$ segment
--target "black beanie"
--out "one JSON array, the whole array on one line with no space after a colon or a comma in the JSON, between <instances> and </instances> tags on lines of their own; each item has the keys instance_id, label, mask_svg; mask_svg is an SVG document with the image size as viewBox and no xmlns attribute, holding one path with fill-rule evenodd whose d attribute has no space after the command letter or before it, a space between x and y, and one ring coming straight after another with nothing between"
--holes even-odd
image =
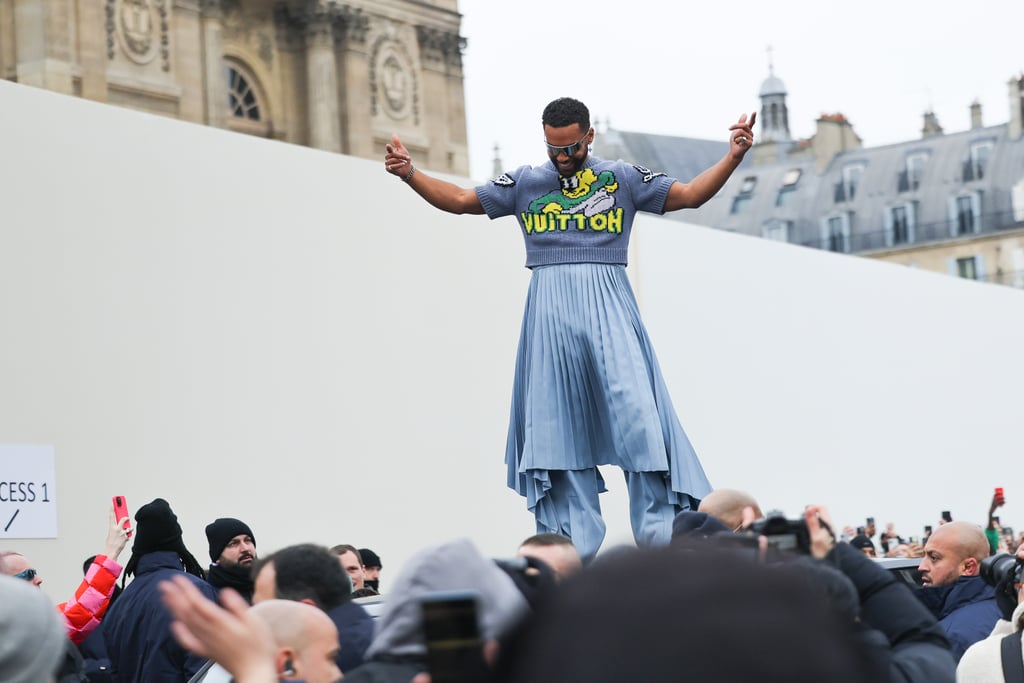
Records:
<instances>
[{"instance_id":1,"label":"black beanie","mask_svg":"<svg viewBox=\"0 0 1024 683\"><path fill-rule=\"evenodd\" d=\"M875 549L874 544L869 537L864 534L860 534L850 540L850 545L862 551L867 548Z\"/></svg>"},{"instance_id":2,"label":"black beanie","mask_svg":"<svg viewBox=\"0 0 1024 683\"><path fill-rule=\"evenodd\" d=\"M358 551L362 561L363 566L367 568L382 568L380 557L372 550L368 548L360 548Z\"/></svg>"},{"instance_id":3,"label":"black beanie","mask_svg":"<svg viewBox=\"0 0 1024 683\"><path fill-rule=\"evenodd\" d=\"M157 499L139 508L135 515L136 525L134 534L135 540L132 549L133 555L140 556L149 552L162 551L179 551L183 550L182 530L177 520L167 501L161 498Z\"/></svg>"},{"instance_id":4,"label":"black beanie","mask_svg":"<svg viewBox=\"0 0 1024 683\"><path fill-rule=\"evenodd\" d=\"M205 527L205 531L209 544L209 551L212 562L217 562L227 544L236 536L243 534L250 536L255 544L255 537L248 525L236 518L219 518Z\"/></svg>"}]
</instances>

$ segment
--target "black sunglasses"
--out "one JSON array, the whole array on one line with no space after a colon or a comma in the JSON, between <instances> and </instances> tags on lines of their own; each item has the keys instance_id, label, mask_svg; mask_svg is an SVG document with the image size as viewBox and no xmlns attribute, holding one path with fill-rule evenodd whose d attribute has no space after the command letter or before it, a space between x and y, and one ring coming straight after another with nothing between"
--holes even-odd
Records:
<instances>
[{"instance_id":1,"label":"black sunglasses","mask_svg":"<svg viewBox=\"0 0 1024 683\"><path fill-rule=\"evenodd\" d=\"M549 155L555 157L564 154L568 157L573 157L584 145L584 141L589 135L589 130L579 141L567 146L556 146L552 145L545 140L546 147Z\"/></svg>"},{"instance_id":2,"label":"black sunglasses","mask_svg":"<svg viewBox=\"0 0 1024 683\"><path fill-rule=\"evenodd\" d=\"M36 577L38 573L36 569L33 568L29 568L12 576L15 578L22 579L26 581L33 581Z\"/></svg>"}]
</instances>

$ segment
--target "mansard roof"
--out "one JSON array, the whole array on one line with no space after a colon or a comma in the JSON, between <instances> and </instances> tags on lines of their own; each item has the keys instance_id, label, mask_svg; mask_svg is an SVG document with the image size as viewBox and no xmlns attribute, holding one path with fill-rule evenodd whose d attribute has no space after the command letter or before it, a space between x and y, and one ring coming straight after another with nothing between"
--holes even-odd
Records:
<instances>
[{"instance_id":1,"label":"mansard roof","mask_svg":"<svg viewBox=\"0 0 1024 683\"><path fill-rule=\"evenodd\" d=\"M729 142L624 131L610 129L595 137L594 148L599 158L618 159L645 166L654 171L664 172L684 182L688 182L701 172L721 159L729 150ZM749 164L746 159L740 168Z\"/></svg>"},{"instance_id":2,"label":"mansard roof","mask_svg":"<svg viewBox=\"0 0 1024 683\"><path fill-rule=\"evenodd\" d=\"M1010 140L1008 123L927 137L878 147L853 149L836 154L821 172L806 145L775 146L777 153L764 163L752 164L751 152L720 192L701 208L668 215L674 219L757 236L764 236L766 229L785 222L788 242L822 247L822 225L832 217L845 216L850 232L850 251L859 252L888 248L887 216L893 207L913 205L916 226L914 244L947 239L954 235L955 205L958 197L976 196L981 204L981 232L1024 227L1013 215L1013 191L1024 194L1024 139ZM617 131L615 155L686 181L725 155L727 143ZM980 143L991 143L986 164L981 171L972 162L972 148ZM908 171L909 157L924 158L917 183ZM855 189L851 194L848 177L860 170ZM1024 209L1024 202L1018 199L1018 212ZM598 155L612 157L601 148Z\"/></svg>"}]
</instances>

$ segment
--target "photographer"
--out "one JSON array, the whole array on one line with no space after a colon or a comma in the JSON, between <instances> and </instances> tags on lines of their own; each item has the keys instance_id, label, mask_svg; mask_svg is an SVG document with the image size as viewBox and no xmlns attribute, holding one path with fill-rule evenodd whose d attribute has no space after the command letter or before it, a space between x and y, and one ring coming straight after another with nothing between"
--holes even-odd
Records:
<instances>
[{"instance_id":1,"label":"photographer","mask_svg":"<svg viewBox=\"0 0 1024 683\"><path fill-rule=\"evenodd\" d=\"M914 596L908 587L899 583L896 578L849 544L835 542L827 511L822 506L809 506L804 514L810 540L810 554L837 568L853 583L860 599L860 622L868 628L861 635L876 662L889 675L883 680L904 683L953 681L956 665L950 652L948 641L936 620Z\"/></svg>"},{"instance_id":2,"label":"photographer","mask_svg":"<svg viewBox=\"0 0 1024 683\"><path fill-rule=\"evenodd\" d=\"M957 683L1017 683L1024 680L1024 657L1021 634L1024 629L1024 589L1020 585L1021 565L1024 561L1024 548L1019 548L1016 555L1017 561L1012 565L1006 562L1007 555L997 556L990 560L1005 560L1000 563L1002 571L990 572L983 565L982 574L986 580L997 584L997 599L1006 619L998 621L989 637L972 645L963 656L957 668Z\"/></svg>"}]
</instances>

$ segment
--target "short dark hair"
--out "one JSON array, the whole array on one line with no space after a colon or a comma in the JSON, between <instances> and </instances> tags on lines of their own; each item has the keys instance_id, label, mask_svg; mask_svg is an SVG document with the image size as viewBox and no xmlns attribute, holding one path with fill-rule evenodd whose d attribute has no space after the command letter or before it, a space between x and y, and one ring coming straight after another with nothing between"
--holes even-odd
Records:
<instances>
[{"instance_id":1,"label":"short dark hair","mask_svg":"<svg viewBox=\"0 0 1024 683\"><path fill-rule=\"evenodd\" d=\"M586 131L591 127L589 110L583 103L575 99L567 97L563 97L550 102L545 108L542 115L542 124L556 128L578 124L582 130Z\"/></svg>"},{"instance_id":2,"label":"short dark hair","mask_svg":"<svg viewBox=\"0 0 1024 683\"><path fill-rule=\"evenodd\" d=\"M559 534L551 533L541 533L530 537L524 540L519 546L562 546L566 545L573 546L572 540L567 537Z\"/></svg>"},{"instance_id":3,"label":"short dark hair","mask_svg":"<svg viewBox=\"0 0 1024 683\"><path fill-rule=\"evenodd\" d=\"M339 557L347 552L352 552L356 557L361 567L363 564L362 556L358 549L351 545L347 544L339 544L330 548L330 552Z\"/></svg>"},{"instance_id":4,"label":"short dark hair","mask_svg":"<svg viewBox=\"0 0 1024 683\"><path fill-rule=\"evenodd\" d=\"M275 571L275 598L299 601L306 599L312 600L321 610L329 611L351 598L351 581L335 556L326 547L313 544L300 544L287 547L257 561L253 568L254 579L266 565L273 564Z\"/></svg>"}]
</instances>

